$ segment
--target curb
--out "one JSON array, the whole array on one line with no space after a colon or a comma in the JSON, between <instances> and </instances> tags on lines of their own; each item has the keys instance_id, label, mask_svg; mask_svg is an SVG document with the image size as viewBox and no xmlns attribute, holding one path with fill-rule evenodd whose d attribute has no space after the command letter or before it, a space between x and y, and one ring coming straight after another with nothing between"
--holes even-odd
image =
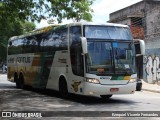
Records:
<instances>
[{"instance_id":1,"label":"curb","mask_svg":"<svg viewBox=\"0 0 160 120\"><path fill-rule=\"evenodd\" d=\"M142 87L142 90L152 92L156 93L160 93L160 91L155 90L143 89Z\"/></svg>"}]
</instances>

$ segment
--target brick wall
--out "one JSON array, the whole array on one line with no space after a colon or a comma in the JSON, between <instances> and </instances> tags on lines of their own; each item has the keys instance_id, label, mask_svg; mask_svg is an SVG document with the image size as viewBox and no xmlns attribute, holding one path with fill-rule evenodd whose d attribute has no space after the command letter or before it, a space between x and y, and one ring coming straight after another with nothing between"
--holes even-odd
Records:
<instances>
[{"instance_id":1,"label":"brick wall","mask_svg":"<svg viewBox=\"0 0 160 120\"><path fill-rule=\"evenodd\" d=\"M144 28L140 26L130 26L131 31L134 39L144 39Z\"/></svg>"}]
</instances>

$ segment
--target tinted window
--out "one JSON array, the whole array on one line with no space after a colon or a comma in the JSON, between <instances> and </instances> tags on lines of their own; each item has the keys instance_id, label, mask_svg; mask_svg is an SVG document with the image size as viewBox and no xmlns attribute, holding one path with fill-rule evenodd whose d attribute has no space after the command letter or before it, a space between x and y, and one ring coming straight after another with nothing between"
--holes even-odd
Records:
<instances>
[{"instance_id":1,"label":"tinted window","mask_svg":"<svg viewBox=\"0 0 160 120\"><path fill-rule=\"evenodd\" d=\"M42 34L37 34L39 35L30 36L26 37L13 40L9 42L8 50L8 54L16 54L31 53L40 52L42 48L41 47Z\"/></svg>"},{"instance_id":2,"label":"tinted window","mask_svg":"<svg viewBox=\"0 0 160 120\"><path fill-rule=\"evenodd\" d=\"M35 52L39 52L38 49L38 44L36 36L33 36L25 38L23 42L24 42L23 51L23 53L30 53Z\"/></svg>"},{"instance_id":3,"label":"tinted window","mask_svg":"<svg viewBox=\"0 0 160 120\"><path fill-rule=\"evenodd\" d=\"M21 39L16 39L10 42L11 44L9 46L8 50L8 54L21 54L22 53L23 43L23 38L19 38Z\"/></svg>"},{"instance_id":4,"label":"tinted window","mask_svg":"<svg viewBox=\"0 0 160 120\"><path fill-rule=\"evenodd\" d=\"M48 33L43 36L43 40L42 44L44 49L42 50L47 51L53 51L62 50L66 50L67 48L68 39L67 34L67 28L65 29L60 30L49 32L51 33Z\"/></svg>"},{"instance_id":5,"label":"tinted window","mask_svg":"<svg viewBox=\"0 0 160 120\"><path fill-rule=\"evenodd\" d=\"M83 76L84 72L83 68L84 69L83 65L84 67L83 62L83 57L81 53L82 53L81 40L80 42L81 32L81 27L79 26L74 26L76 27L71 27L70 30L70 54L71 60L72 70L75 75Z\"/></svg>"},{"instance_id":6,"label":"tinted window","mask_svg":"<svg viewBox=\"0 0 160 120\"><path fill-rule=\"evenodd\" d=\"M98 39L96 38L103 39L108 39L113 40L111 39L122 40L132 40L132 36L130 31L129 28L122 27L108 26L85 26L85 37L88 38L93 38Z\"/></svg>"}]
</instances>

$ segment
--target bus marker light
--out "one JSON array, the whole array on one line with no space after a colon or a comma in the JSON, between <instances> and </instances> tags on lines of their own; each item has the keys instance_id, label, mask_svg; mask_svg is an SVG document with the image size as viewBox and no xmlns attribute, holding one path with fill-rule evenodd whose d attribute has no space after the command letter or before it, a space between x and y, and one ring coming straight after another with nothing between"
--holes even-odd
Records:
<instances>
[{"instance_id":1,"label":"bus marker light","mask_svg":"<svg viewBox=\"0 0 160 120\"><path fill-rule=\"evenodd\" d=\"M119 88L110 88L110 92L115 92L119 91Z\"/></svg>"}]
</instances>

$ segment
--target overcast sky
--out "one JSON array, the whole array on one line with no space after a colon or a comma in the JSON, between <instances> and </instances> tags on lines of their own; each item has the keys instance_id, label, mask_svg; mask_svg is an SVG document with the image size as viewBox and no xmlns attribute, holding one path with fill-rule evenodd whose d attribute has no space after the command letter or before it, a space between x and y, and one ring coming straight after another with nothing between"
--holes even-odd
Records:
<instances>
[{"instance_id":1,"label":"overcast sky","mask_svg":"<svg viewBox=\"0 0 160 120\"><path fill-rule=\"evenodd\" d=\"M141 1L143 0L96 0L92 6L92 8L94 11L93 15L92 18L93 16L93 21L98 22L105 22L109 20L109 14L116 11L131 5Z\"/></svg>"},{"instance_id":2,"label":"overcast sky","mask_svg":"<svg viewBox=\"0 0 160 120\"><path fill-rule=\"evenodd\" d=\"M109 20L109 14L116 11L131 5L141 1L143 0L95 0L92 6L91 7L94 11L92 15L93 19L92 17L93 22L105 22ZM44 27L48 25L47 22L48 21L43 20L39 23L41 24L36 24L37 28L39 28ZM73 21L69 21L63 20L63 23L68 23Z\"/></svg>"}]
</instances>

